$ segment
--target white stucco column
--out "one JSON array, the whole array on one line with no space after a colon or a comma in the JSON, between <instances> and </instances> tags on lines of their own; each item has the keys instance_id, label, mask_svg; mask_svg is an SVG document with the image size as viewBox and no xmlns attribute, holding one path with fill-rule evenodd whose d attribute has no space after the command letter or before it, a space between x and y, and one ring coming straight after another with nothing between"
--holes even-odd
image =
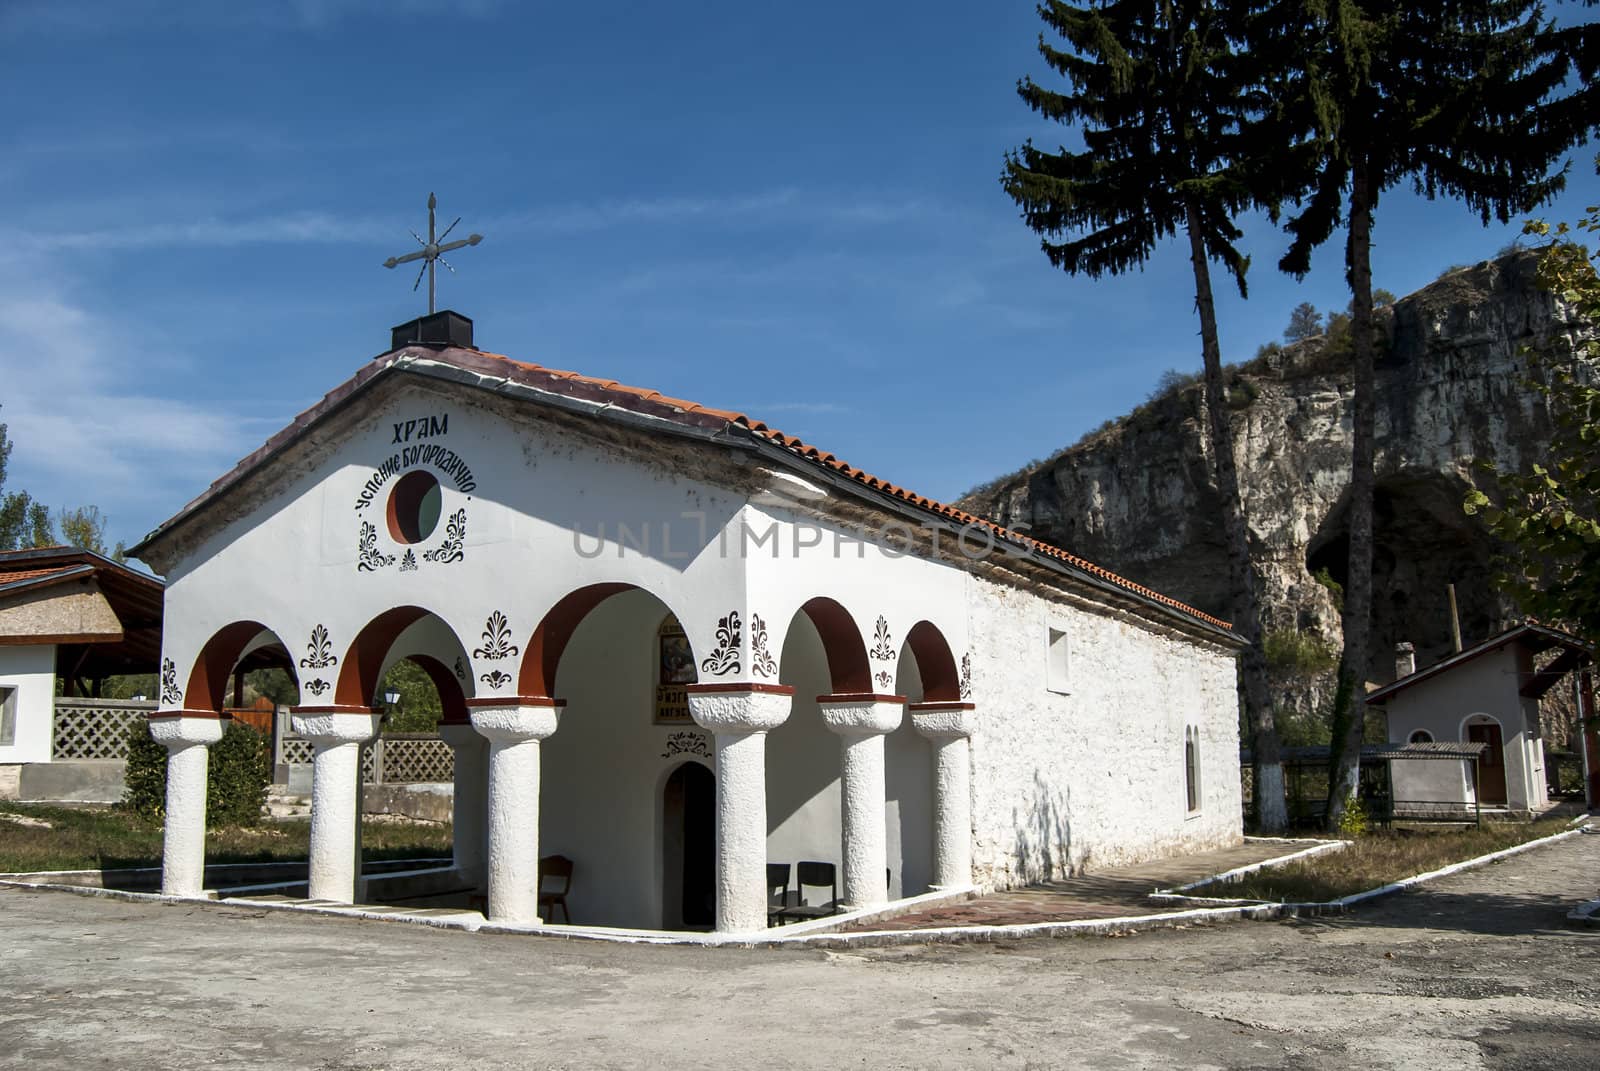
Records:
<instances>
[{"instance_id":1,"label":"white stucco column","mask_svg":"<svg viewBox=\"0 0 1600 1071\"><path fill-rule=\"evenodd\" d=\"M743 933L766 929L767 901L765 868L767 830L765 760L766 733L785 722L792 706L792 687L744 683L689 685L687 690L690 712L696 723L714 734L716 771L716 932Z\"/></svg>"},{"instance_id":2,"label":"white stucco column","mask_svg":"<svg viewBox=\"0 0 1600 1071\"><path fill-rule=\"evenodd\" d=\"M314 744L309 863L309 898L344 903L354 903L359 873L360 754L363 743L378 734L380 716L367 707L302 707L292 710L292 728Z\"/></svg>"},{"instance_id":3,"label":"white stucco column","mask_svg":"<svg viewBox=\"0 0 1600 1071\"><path fill-rule=\"evenodd\" d=\"M971 773L970 738L976 728L975 705L968 703L923 703L910 706L913 723L918 733L929 739L933 748L935 811L934 836L934 889L963 887L972 885Z\"/></svg>"},{"instance_id":4,"label":"white stucco column","mask_svg":"<svg viewBox=\"0 0 1600 1071\"><path fill-rule=\"evenodd\" d=\"M454 754L453 795L452 800L453 866L466 878L481 888L486 882L489 741L470 724L440 724L438 730L441 737L452 749Z\"/></svg>"},{"instance_id":5,"label":"white stucco column","mask_svg":"<svg viewBox=\"0 0 1600 1071\"><path fill-rule=\"evenodd\" d=\"M540 697L518 697L507 700L468 701L473 729L489 740L487 803L487 916L491 922L540 925L538 910L539 813L541 741L555 732L564 701Z\"/></svg>"},{"instance_id":6,"label":"white stucco column","mask_svg":"<svg viewBox=\"0 0 1600 1071\"><path fill-rule=\"evenodd\" d=\"M206 805L208 785L209 745L221 739L224 724L216 713L207 711L159 711L149 717L151 737L168 749L162 872L162 891L164 895L198 897L203 892Z\"/></svg>"},{"instance_id":7,"label":"white stucco column","mask_svg":"<svg viewBox=\"0 0 1600 1071\"><path fill-rule=\"evenodd\" d=\"M817 698L825 725L841 737L843 904L848 909L875 907L888 902L884 736L902 724L905 697L878 695L824 695Z\"/></svg>"}]
</instances>

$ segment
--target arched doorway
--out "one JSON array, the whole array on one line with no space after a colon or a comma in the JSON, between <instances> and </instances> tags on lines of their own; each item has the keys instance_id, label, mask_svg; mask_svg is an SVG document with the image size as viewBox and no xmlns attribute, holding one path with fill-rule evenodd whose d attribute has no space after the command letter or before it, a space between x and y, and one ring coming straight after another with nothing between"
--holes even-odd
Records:
<instances>
[{"instance_id":1,"label":"arched doorway","mask_svg":"<svg viewBox=\"0 0 1600 1071\"><path fill-rule=\"evenodd\" d=\"M1504 806L1508 801L1502 730L1498 721L1486 715L1477 715L1467 721L1464 734L1467 742L1486 744L1477 764L1477 798L1479 803Z\"/></svg>"},{"instance_id":2,"label":"arched doorway","mask_svg":"<svg viewBox=\"0 0 1600 1071\"><path fill-rule=\"evenodd\" d=\"M716 803L714 774L699 762L685 762L672 771L663 787L663 929L710 930L715 922L715 813Z\"/></svg>"}]
</instances>

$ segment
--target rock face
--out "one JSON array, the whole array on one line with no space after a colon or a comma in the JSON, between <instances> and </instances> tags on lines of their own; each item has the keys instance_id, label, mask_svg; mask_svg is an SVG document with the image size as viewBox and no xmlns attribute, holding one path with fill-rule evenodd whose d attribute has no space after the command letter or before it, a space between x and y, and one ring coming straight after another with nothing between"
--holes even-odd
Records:
<instances>
[{"instance_id":1,"label":"rock face","mask_svg":"<svg viewBox=\"0 0 1600 1071\"><path fill-rule=\"evenodd\" d=\"M1414 642L1420 666L1451 651L1447 585L1456 584L1464 643L1485 638L1515 616L1511 606L1489 585L1499 551L1478 519L1465 516L1460 505L1478 459L1518 470L1539 459L1551 427L1541 396L1523 385L1531 371L1523 347L1538 345L1570 362L1576 343L1592 328L1535 283L1536 254L1522 252L1452 272L1379 313L1374 609L1370 681L1392 680L1394 644ZM1197 384L1159 397L1046 462L967 496L962 507L1047 540L1226 619L1233 615L1217 496L1211 480L1202 388ZM1352 392L1347 340L1320 336L1258 358L1228 375L1237 459L1255 557L1264 575L1264 628L1310 634L1337 649L1341 634L1336 591L1316 574L1342 585L1346 571ZM1280 675L1279 701L1302 711L1322 701L1324 686L1306 689L1303 676Z\"/></svg>"}]
</instances>

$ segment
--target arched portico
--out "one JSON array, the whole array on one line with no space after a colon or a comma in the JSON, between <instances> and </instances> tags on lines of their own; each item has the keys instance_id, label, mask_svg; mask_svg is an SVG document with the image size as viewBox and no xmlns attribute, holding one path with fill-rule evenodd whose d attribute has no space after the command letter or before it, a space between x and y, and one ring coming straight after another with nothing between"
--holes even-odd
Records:
<instances>
[{"instance_id":1,"label":"arched portico","mask_svg":"<svg viewBox=\"0 0 1600 1071\"><path fill-rule=\"evenodd\" d=\"M908 807L925 806L931 786L931 887L956 888L971 884L971 773L970 736L975 726L974 706L963 694L963 680L953 652L939 627L924 619L909 628L899 663L898 689L910 698L911 729L928 744L920 750L921 775L911 766L901 766L902 817ZM897 755L906 756L913 751L910 738L898 734L890 739ZM920 835L915 823L902 821L903 844ZM906 851L908 872L913 858L922 863L915 850Z\"/></svg>"},{"instance_id":2,"label":"arched portico","mask_svg":"<svg viewBox=\"0 0 1600 1071\"><path fill-rule=\"evenodd\" d=\"M572 592L549 610L528 643L519 680L554 693L569 705L557 732L543 743L542 801L538 835L541 854L560 854L574 861L572 916L578 923L646 928L699 925L668 902L669 874L675 859L682 870L681 845L674 849L662 810L667 777L687 760L714 769L713 738L690 718L686 688L698 680L699 653L690 644L686 621L656 593L632 584L604 584Z\"/></svg>"},{"instance_id":3,"label":"arched portico","mask_svg":"<svg viewBox=\"0 0 1600 1071\"><path fill-rule=\"evenodd\" d=\"M158 710L150 716L151 736L168 749L168 759L162 890L169 895L197 896L203 891L206 798L209 768L209 745L221 739L227 680L248 652L269 646L284 647L277 635L256 620L242 620L225 625L210 636L196 655L186 687L181 694L183 708ZM284 659L292 678L295 671Z\"/></svg>"},{"instance_id":4,"label":"arched portico","mask_svg":"<svg viewBox=\"0 0 1600 1071\"><path fill-rule=\"evenodd\" d=\"M458 638L443 619L418 605L403 605L379 613L357 632L339 664L332 705L302 705L294 709L294 727L314 744L309 871L309 897L348 904L357 898L360 871L361 747L378 733L379 715L373 704L382 673L401 658L411 658L430 675L447 710L464 720L466 685L444 666L458 664L465 654ZM457 829L456 836L476 833Z\"/></svg>"}]
</instances>

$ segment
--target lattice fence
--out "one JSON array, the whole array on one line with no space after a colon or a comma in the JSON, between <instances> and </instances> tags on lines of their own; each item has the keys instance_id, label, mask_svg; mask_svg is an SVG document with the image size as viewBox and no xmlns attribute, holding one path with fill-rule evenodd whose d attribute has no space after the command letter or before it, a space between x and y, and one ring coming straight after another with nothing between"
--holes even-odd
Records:
<instances>
[{"instance_id":1,"label":"lattice fence","mask_svg":"<svg viewBox=\"0 0 1600 1071\"><path fill-rule=\"evenodd\" d=\"M452 748L437 736L418 734L399 734L382 738L363 746L361 754L361 774L364 783L450 782L454 774L454 758ZM286 735L281 742L280 762L291 765L312 764L314 755L314 746L310 740L294 735Z\"/></svg>"},{"instance_id":2,"label":"lattice fence","mask_svg":"<svg viewBox=\"0 0 1600 1071\"><path fill-rule=\"evenodd\" d=\"M62 697L56 700L53 723L52 758L59 760L92 759L127 759L129 727L158 707L154 702L104 700Z\"/></svg>"},{"instance_id":3,"label":"lattice fence","mask_svg":"<svg viewBox=\"0 0 1600 1071\"><path fill-rule=\"evenodd\" d=\"M285 736L281 742L280 761L285 764L292 765L308 765L312 763L314 755L314 745L310 740L295 736Z\"/></svg>"},{"instance_id":4,"label":"lattice fence","mask_svg":"<svg viewBox=\"0 0 1600 1071\"><path fill-rule=\"evenodd\" d=\"M433 782L450 782L454 776L454 749L436 736L403 736L385 736L382 741L382 774L384 783Z\"/></svg>"}]
</instances>

